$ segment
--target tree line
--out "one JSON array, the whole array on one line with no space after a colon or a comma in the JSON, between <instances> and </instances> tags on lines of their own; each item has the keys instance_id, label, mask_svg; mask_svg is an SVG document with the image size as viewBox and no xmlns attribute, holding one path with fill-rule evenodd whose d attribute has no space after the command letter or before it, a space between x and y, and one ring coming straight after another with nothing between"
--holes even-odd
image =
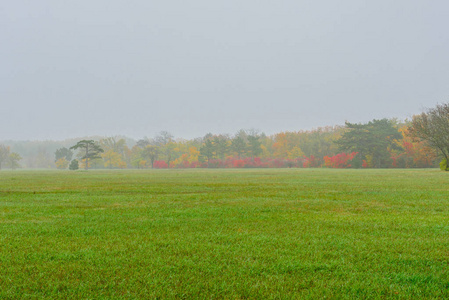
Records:
<instances>
[{"instance_id":1,"label":"tree line","mask_svg":"<svg viewBox=\"0 0 449 300\"><path fill-rule=\"evenodd\" d=\"M325 127L306 131L286 131L269 136L254 130L241 130L234 135L209 133L202 137L190 140L178 139L168 132L164 131L152 138L144 138L134 142L121 137L110 137L95 139L84 139L70 146L57 148L54 154L54 165L59 169L98 168L117 169L132 168L136 169L157 168L216 168L295 167L299 168L316 167L341 168L424 168L440 166L444 170L448 170L449 144L449 104L441 104L418 115L414 116L412 120L404 122L393 119L372 120L366 123L354 123L346 122L344 126ZM21 156L16 153L14 166L17 167Z\"/></svg>"}]
</instances>

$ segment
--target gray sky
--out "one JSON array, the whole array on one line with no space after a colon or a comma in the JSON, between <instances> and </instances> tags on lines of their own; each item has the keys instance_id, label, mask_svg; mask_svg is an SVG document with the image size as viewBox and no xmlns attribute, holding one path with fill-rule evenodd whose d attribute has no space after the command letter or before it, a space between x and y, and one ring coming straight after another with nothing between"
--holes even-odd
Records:
<instances>
[{"instance_id":1,"label":"gray sky","mask_svg":"<svg viewBox=\"0 0 449 300\"><path fill-rule=\"evenodd\" d=\"M380 0L375 1L349 0L304 1L298 0L194 0L162 1L140 0L127 1L111 0L67 0L41 1L5 0L0 3L0 139L61 139L78 136L123 134L135 138L150 137L162 130L168 130L177 137L193 138L208 133L233 133L242 128L255 128L270 134L281 131L307 129L320 126L343 124L345 120L363 123L374 118L393 117L406 118L438 103L449 101L449 2L442 0Z\"/></svg>"}]
</instances>

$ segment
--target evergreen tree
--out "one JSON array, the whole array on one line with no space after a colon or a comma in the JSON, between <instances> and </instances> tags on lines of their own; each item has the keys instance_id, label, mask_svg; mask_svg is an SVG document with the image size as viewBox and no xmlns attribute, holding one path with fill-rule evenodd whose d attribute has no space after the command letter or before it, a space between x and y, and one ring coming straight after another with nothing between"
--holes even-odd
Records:
<instances>
[{"instance_id":1,"label":"evergreen tree","mask_svg":"<svg viewBox=\"0 0 449 300\"><path fill-rule=\"evenodd\" d=\"M85 169L88 170L89 164L89 160L91 160L101 158L100 153L104 152L104 150L96 143L92 140L84 140L80 141L75 145L69 148L76 150L76 149L80 149L81 153L81 159L86 161L85 162Z\"/></svg>"},{"instance_id":2,"label":"evergreen tree","mask_svg":"<svg viewBox=\"0 0 449 300\"><path fill-rule=\"evenodd\" d=\"M74 159L75 160L72 160L69 166L69 170L77 170L79 169L79 165L78 160Z\"/></svg>"},{"instance_id":3,"label":"evergreen tree","mask_svg":"<svg viewBox=\"0 0 449 300\"><path fill-rule=\"evenodd\" d=\"M71 150L64 147L60 148L55 151L55 162L59 160L60 159L64 158L68 161L71 161L73 154L73 153Z\"/></svg>"},{"instance_id":4,"label":"evergreen tree","mask_svg":"<svg viewBox=\"0 0 449 300\"><path fill-rule=\"evenodd\" d=\"M401 148L396 141L402 139L402 136L395 127L393 120L384 119L380 120L374 120L364 124L355 124L346 122L346 131L339 140L336 141L341 151L350 152L348 153L357 152L360 161L355 164L360 165L364 160L370 163L372 167L380 168L383 167L389 167L391 164L391 156L390 151L399 149Z\"/></svg>"}]
</instances>

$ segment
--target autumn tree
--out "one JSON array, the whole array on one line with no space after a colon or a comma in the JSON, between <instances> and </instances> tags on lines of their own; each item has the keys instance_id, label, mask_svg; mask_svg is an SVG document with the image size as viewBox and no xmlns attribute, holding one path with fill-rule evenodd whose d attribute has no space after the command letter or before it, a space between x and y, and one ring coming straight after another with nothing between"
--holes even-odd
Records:
<instances>
[{"instance_id":1,"label":"autumn tree","mask_svg":"<svg viewBox=\"0 0 449 300\"><path fill-rule=\"evenodd\" d=\"M177 158L178 153L175 151L176 147L176 142L172 140L166 144L160 147L161 152L164 156L167 166L170 166L170 163Z\"/></svg>"},{"instance_id":2,"label":"autumn tree","mask_svg":"<svg viewBox=\"0 0 449 300\"><path fill-rule=\"evenodd\" d=\"M431 108L419 115L414 116L409 127L409 131L412 136L423 141L427 142L429 146L438 149L443 158L442 165L445 167L441 168L449 171L449 149L449 103L437 105L435 108Z\"/></svg>"},{"instance_id":3,"label":"autumn tree","mask_svg":"<svg viewBox=\"0 0 449 300\"><path fill-rule=\"evenodd\" d=\"M116 137L107 137L100 140L99 143L103 149L104 150L114 150L112 151L119 153L123 148L125 144L126 146L126 141L123 139L118 139L118 141Z\"/></svg>"},{"instance_id":4,"label":"autumn tree","mask_svg":"<svg viewBox=\"0 0 449 300\"><path fill-rule=\"evenodd\" d=\"M121 154L122 156L125 155L126 143L125 139L121 138L119 139L116 137L109 137L107 138L101 139L99 142L103 150L106 151L112 150L114 152Z\"/></svg>"},{"instance_id":5,"label":"autumn tree","mask_svg":"<svg viewBox=\"0 0 449 300\"><path fill-rule=\"evenodd\" d=\"M174 149L176 148L176 144L173 138L174 138L172 134L166 131L161 131L154 139L155 144L159 147L159 151L165 160L167 165L170 166L170 162L175 159L175 153Z\"/></svg>"},{"instance_id":6,"label":"autumn tree","mask_svg":"<svg viewBox=\"0 0 449 300\"><path fill-rule=\"evenodd\" d=\"M182 168L193 167L197 167L199 164L199 157L200 153L198 149L201 145L201 141L199 137L198 139L188 140L180 139L176 141L176 146L174 149L174 151L176 158L171 162L170 167L178 167Z\"/></svg>"},{"instance_id":7,"label":"autumn tree","mask_svg":"<svg viewBox=\"0 0 449 300\"><path fill-rule=\"evenodd\" d=\"M101 154L102 159L103 157L104 162L104 166L107 168L126 168L126 164L122 159L122 155L111 149Z\"/></svg>"},{"instance_id":8,"label":"autumn tree","mask_svg":"<svg viewBox=\"0 0 449 300\"><path fill-rule=\"evenodd\" d=\"M68 166L72 158L73 154L73 153L70 149L64 147L57 149L55 152L55 163L58 169L66 169Z\"/></svg>"},{"instance_id":9,"label":"autumn tree","mask_svg":"<svg viewBox=\"0 0 449 300\"><path fill-rule=\"evenodd\" d=\"M85 161L85 169L88 170L89 166L89 160L93 160L96 159L101 158L100 153L102 153L105 151L101 148L102 147L92 140L84 140L80 141L75 145L69 148L76 150L76 149L80 149L80 158Z\"/></svg>"},{"instance_id":10,"label":"autumn tree","mask_svg":"<svg viewBox=\"0 0 449 300\"><path fill-rule=\"evenodd\" d=\"M14 170L15 169L20 167L20 164L18 163L22 158L18 153L14 152L13 152L9 154L7 161L7 165L9 168Z\"/></svg>"},{"instance_id":11,"label":"autumn tree","mask_svg":"<svg viewBox=\"0 0 449 300\"><path fill-rule=\"evenodd\" d=\"M158 159L159 153L159 148L156 146L152 145L148 145L143 149L141 154L143 158L148 159L151 163L151 167L154 168L154 162Z\"/></svg>"},{"instance_id":12,"label":"autumn tree","mask_svg":"<svg viewBox=\"0 0 449 300\"><path fill-rule=\"evenodd\" d=\"M104 166L107 168L126 168L126 163L124 160L128 151L128 147L126 146L126 142L124 138L118 139L115 137L110 137L103 139L101 139L99 143L104 151L101 155L104 162Z\"/></svg>"},{"instance_id":13,"label":"autumn tree","mask_svg":"<svg viewBox=\"0 0 449 300\"><path fill-rule=\"evenodd\" d=\"M289 145L288 144L287 134L283 132L279 133L274 136L274 141L275 141L272 146L273 151L273 155L274 157L285 158L288 156Z\"/></svg>"},{"instance_id":14,"label":"autumn tree","mask_svg":"<svg viewBox=\"0 0 449 300\"><path fill-rule=\"evenodd\" d=\"M192 146L190 147L189 147L188 151L184 153L174 161L173 162L173 167L188 167L197 166L198 160L200 152L198 151L196 147Z\"/></svg>"},{"instance_id":15,"label":"autumn tree","mask_svg":"<svg viewBox=\"0 0 449 300\"><path fill-rule=\"evenodd\" d=\"M2 165L6 165L6 167L13 169L20 167L19 163L18 163L22 158L18 153L14 152L10 152L10 147L2 145L0 145L0 171L2 167Z\"/></svg>"},{"instance_id":16,"label":"autumn tree","mask_svg":"<svg viewBox=\"0 0 449 300\"><path fill-rule=\"evenodd\" d=\"M438 156L437 150L429 146L427 142L422 140L413 138L409 130L409 124L403 124L399 129L399 131L403 137L401 143L403 150L392 154L395 161L395 166L397 167L404 168L417 167L421 168L426 167L433 167Z\"/></svg>"},{"instance_id":17,"label":"autumn tree","mask_svg":"<svg viewBox=\"0 0 449 300\"><path fill-rule=\"evenodd\" d=\"M303 156L304 154L300 146L301 138L299 134L295 132L283 132L275 135L275 141L272 146L273 150L273 156L275 157L282 158L295 159Z\"/></svg>"},{"instance_id":18,"label":"autumn tree","mask_svg":"<svg viewBox=\"0 0 449 300\"><path fill-rule=\"evenodd\" d=\"M146 137L144 137L144 138L137 141L136 145L131 148L130 153L130 162L133 167L139 168L143 168L147 167L147 160L149 159L148 150L144 150L148 146L153 146L157 148L156 143L153 139L150 139ZM158 149L156 153L159 153Z\"/></svg>"},{"instance_id":19,"label":"autumn tree","mask_svg":"<svg viewBox=\"0 0 449 300\"><path fill-rule=\"evenodd\" d=\"M70 162L63 157L64 158L61 158L56 161L55 162L55 166L56 164L57 169L66 169L69 165Z\"/></svg>"},{"instance_id":20,"label":"autumn tree","mask_svg":"<svg viewBox=\"0 0 449 300\"><path fill-rule=\"evenodd\" d=\"M138 168L139 168L146 163L146 162L142 156L142 150L144 149L140 148L137 144L133 146L130 151L130 163L133 167Z\"/></svg>"}]
</instances>

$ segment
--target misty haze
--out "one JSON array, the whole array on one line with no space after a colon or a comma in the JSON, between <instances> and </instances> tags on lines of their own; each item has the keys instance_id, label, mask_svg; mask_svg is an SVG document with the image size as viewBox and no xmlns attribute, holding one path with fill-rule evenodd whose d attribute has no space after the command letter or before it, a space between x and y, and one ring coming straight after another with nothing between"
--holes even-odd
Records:
<instances>
[{"instance_id":1,"label":"misty haze","mask_svg":"<svg viewBox=\"0 0 449 300\"><path fill-rule=\"evenodd\" d=\"M10 1L2 5L0 33L3 41L0 51L2 59L0 94L1 99L0 140L57 140L95 135L106 136L124 135L137 139L167 130L175 136L190 139L212 132L217 134L234 133L243 128L256 128L268 134L284 131L307 130L323 126L344 125L344 121L361 122L385 118L409 118L423 109L447 100L449 75L447 50L448 4L444 1L351 1L340 2L268 1L135 1L131 4L123 1L38 1Z\"/></svg>"},{"instance_id":2,"label":"misty haze","mask_svg":"<svg viewBox=\"0 0 449 300\"><path fill-rule=\"evenodd\" d=\"M360 299L449 299L447 264L449 200L449 3L445 1L366 1L236 0L99 1L5 1L0 6L0 66L0 299Z\"/></svg>"}]
</instances>

